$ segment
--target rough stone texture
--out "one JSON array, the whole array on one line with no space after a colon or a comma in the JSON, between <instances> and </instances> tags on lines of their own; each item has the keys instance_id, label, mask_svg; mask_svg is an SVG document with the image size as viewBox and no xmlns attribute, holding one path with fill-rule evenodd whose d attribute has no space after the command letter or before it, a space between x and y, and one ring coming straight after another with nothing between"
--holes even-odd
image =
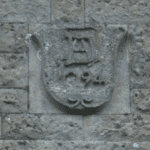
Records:
<instances>
[{"instance_id":1,"label":"rough stone texture","mask_svg":"<svg viewBox=\"0 0 150 150\"><path fill-rule=\"evenodd\" d=\"M46 94L45 89L43 85L43 82L41 74L41 49L38 47L34 48L32 44L30 42L30 49L29 53L30 57L29 64L29 87L30 93L29 98L30 106L29 111L32 113L62 113L54 104L50 102ZM45 32L49 30L50 26L49 24L47 25L37 24L33 24L29 26L29 32L31 35L33 34L37 35L40 41L42 41L43 37Z\"/></svg>"},{"instance_id":2,"label":"rough stone texture","mask_svg":"<svg viewBox=\"0 0 150 150\"><path fill-rule=\"evenodd\" d=\"M150 114L150 90L148 89L135 89L131 91L131 97L130 95L131 103L131 112L135 114Z\"/></svg>"},{"instance_id":3,"label":"rough stone texture","mask_svg":"<svg viewBox=\"0 0 150 150\"><path fill-rule=\"evenodd\" d=\"M3 123L2 125L3 133L2 135L3 139L7 139L24 140L41 139L46 140L50 139L51 140L64 140L66 141L83 140L83 126L82 117L80 116L76 116L56 115L38 115L20 114L11 114L3 117Z\"/></svg>"},{"instance_id":4,"label":"rough stone texture","mask_svg":"<svg viewBox=\"0 0 150 150\"><path fill-rule=\"evenodd\" d=\"M1 124L1 116L0 119L0 140L1 138L1 133L2 129Z\"/></svg>"},{"instance_id":5,"label":"rough stone texture","mask_svg":"<svg viewBox=\"0 0 150 150\"><path fill-rule=\"evenodd\" d=\"M90 141L86 142L82 141L71 142L57 141L25 141L17 140L15 141L9 140L5 141L0 141L0 146L1 150L7 150L5 149L11 150L15 149L20 150L38 150L70 150L88 150L86 149L95 150L105 150L105 146L104 142L96 142Z\"/></svg>"},{"instance_id":6,"label":"rough stone texture","mask_svg":"<svg viewBox=\"0 0 150 150\"><path fill-rule=\"evenodd\" d=\"M141 0L143 1L139 0L129 0L130 7L129 8L130 13L130 17L129 21L130 19L130 24L132 24L136 22L141 22L139 23L147 22L150 18L149 14L150 8L150 1L148 0Z\"/></svg>"},{"instance_id":7,"label":"rough stone texture","mask_svg":"<svg viewBox=\"0 0 150 150\"><path fill-rule=\"evenodd\" d=\"M0 150L82 150L150 150L150 108L149 104L150 94L150 71L149 67L150 54L150 0L55 0L1 0L0 3L0 96ZM76 109L77 115L74 110L66 112L53 101L43 83L43 79L48 78L46 74L41 74L44 72L50 73L49 80L56 74L57 66L61 65L58 55L54 53L58 51L61 55L64 49L67 50L67 42L62 44L61 33L68 28L69 33L82 34L85 28L91 37L90 29L96 29L95 43L96 51L100 51L101 62L95 63L97 66L103 63L103 54L105 53L108 61L114 49L115 55L114 62L106 65L97 69L109 70L110 66L114 66L113 71L109 73L105 77L111 76L112 72L114 73L113 88L112 97L105 98L110 101L97 108L80 111ZM74 51L87 52L90 46L82 50L82 45L89 38L77 37L73 37L74 45L78 44ZM44 61L49 63L43 65L42 50L52 52L46 55ZM100 91L93 90L99 98L103 95L107 96L104 92L99 95ZM70 85L73 79L70 75L66 82ZM51 62L51 58L56 58L56 63ZM50 71L50 66L54 66L54 72ZM75 83L78 87L82 82ZM77 59L81 54L76 54ZM83 83L86 79L82 76ZM53 85L58 84L57 80ZM66 61L66 57L64 57L63 61ZM95 69L91 69L92 74ZM67 93L65 88L63 93ZM67 95L63 94L60 98ZM74 89L73 95L77 89ZM103 74L103 70L99 73Z\"/></svg>"},{"instance_id":8,"label":"rough stone texture","mask_svg":"<svg viewBox=\"0 0 150 150\"><path fill-rule=\"evenodd\" d=\"M106 150L137 150L133 148L131 144L131 142L107 142L106 145Z\"/></svg>"},{"instance_id":9,"label":"rough stone texture","mask_svg":"<svg viewBox=\"0 0 150 150\"><path fill-rule=\"evenodd\" d=\"M14 53L9 54L3 53L4 54L0 54L0 87L23 87L27 86L28 80L28 57L26 53L22 53L18 54Z\"/></svg>"},{"instance_id":10,"label":"rough stone texture","mask_svg":"<svg viewBox=\"0 0 150 150\"><path fill-rule=\"evenodd\" d=\"M129 141L127 140L134 141L138 141L136 142L143 141L149 141L150 139L150 132L149 134L150 126L150 116L146 115L141 115L143 116L137 115L132 116L124 115L103 115L101 116L95 116L87 117L84 119L85 131L85 139L88 140L108 141L116 141L114 142L121 141Z\"/></svg>"},{"instance_id":11,"label":"rough stone texture","mask_svg":"<svg viewBox=\"0 0 150 150\"><path fill-rule=\"evenodd\" d=\"M25 38L28 32L28 25L20 24L12 24L4 23L0 23L0 43L1 47L0 48L0 52L23 52L28 51L29 47L28 49L26 42L26 38Z\"/></svg>"},{"instance_id":12,"label":"rough stone texture","mask_svg":"<svg viewBox=\"0 0 150 150\"><path fill-rule=\"evenodd\" d=\"M132 142L134 143L128 142L107 142L106 146L106 150L149 150L150 143L148 142L140 142L136 143Z\"/></svg>"},{"instance_id":13,"label":"rough stone texture","mask_svg":"<svg viewBox=\"0 0 150 150\"><path fill-rule=\"evenodd\" d=\"M129 26L129 32L132 36L132 40L130 41L132 42L131 46L132 46L129 50L129 52L133 53L142 52L149 52L150 50L150 31L149 20L146 21L141 23L137 22Z\"/></svg>"},{"instance_id":14,"label":"rough stone texture","mask_svg":"<svg viewBox=\"0 0 150 150\"><path fill-rule=\"evenodd\" d=\"M52 16L52 23L54 27L64 28L65 27L73 28L82 27L84 26L84 0L55 0L51 0Z\"/></svg>"},{"instance_id":15,"label":"rough stone texture","mask_svg":"<svg viewBox=\"0 0 150 150\"><path fill-rule=\"evenodd\" d=\"M130 88L133 89L138 89L142 88L147 89L145 88L150 88L150 64L149 66L150 62L150 54L146 52L142 52L140 53L130 53L130 81Z\"/></svg>"},{"instance_id":16,"label":"rough stone texture","mask_svg":"<svg viewBox=\"0 0 150 150\"><path fill-rule=\"evenodd\" d=\"M28 97L27 91L19 89L0 89L0 112L5 113L23 113L27 111L27 107Z\"/></svg>"},{"instance_id":17,"label":"rough stone texture","mask_svg":"<svg viewBox=\"0 0 150 150\"><path fill-rule=\"evenodd\" d=\"M17 0L1 0L0 5L0 21L3 22L18 22L35 23L39 23L50 22L50 0L21 0L23 1Z\"/></svg>"},{"instance_id":18,"label":"rough stone texture","mask_svg":"<svg viewBox=\"0 0 150 150\"><path fill-rule=\"evenodd\" d=\"M128 24L129 22L129 4L128 0L121 1L119 0L85 0L85 16L86 26L99 26L101 24Z\"/></svg>"}]
</instances>

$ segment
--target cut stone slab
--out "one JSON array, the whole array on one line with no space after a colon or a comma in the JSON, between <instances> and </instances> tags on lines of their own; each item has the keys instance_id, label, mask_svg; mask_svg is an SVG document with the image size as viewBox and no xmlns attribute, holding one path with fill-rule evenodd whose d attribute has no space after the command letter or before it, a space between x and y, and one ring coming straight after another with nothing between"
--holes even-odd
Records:
<instances>
[{"instance_id":1,"label":"cut stone slab","mask_svg":"<svg viewBox=\"0 0 150 150\"><path fill-rule=\"evenodd\" d=\"M84 27L84 0L71 0L73 1L67 0L62 0L64 1L56 0L51 0L52 16L52 21L53 27L61 28L70 27L68 28L73 28Z\"/></svg>"},{"instance_id":2,"label":"cut stone slab","mask_svg":"<svg viewBox=\"0 0 150 150\"><path fill-rule=\"evenodd\" d=\"M146 52L149 53L150 49L150 29L148 20L146 21L141 23L137 22L136 22L129 26L129 32L131 36L132 34L132 39L130 40L131 44L130 46L131 46L129 50L129 52L134 53Z\"/></svg>"},{"instance_id":3,"label":"cut stone slab","mask_svg":"<svg viewBox=\"0 0 150 150\"><path fill-rule=\"evenodd\" d=\"M0 146L1 150L9 149L13 149L13 148L18 150L23 149L31 150L29 149L36 150L60 150L58 149L65 150L88 150L86 149L95 150L105 150L105 144L104 142L100 142L88 141L87 142L83 141L71 141L73 142L65 141L49 141L33 140L35 141L29 140L11 140L2 140L4 141L0 141Z\"/></svg>"},{"instance_id":4,"label":"cut stone slab","mask_svg":"<svg viewBox=\"0 0 150 150\"><path fill-rule=\"evenodd\" d=\"M3 22L26 22L32 23L32 22L36 23L50 22L50 0L21 0L23 1L18 0L14 1L15 0L2 0L0 3L0 21Z\"/></svg>"},{"instance_id":5,"label":"cut stone slab","mask_svg":"<svg viewBox=\"0 0 150 150\"><path fill-rule=\"evenodd\" d=\"M101 24L128 24L129 22L129 4L128 0L121 1L117 0L85 0L85 16L86 26L91 27L95 26L99 26Z\"/></svg>"},{"instance_id":6,"label":"cut stone slab","mask_svg":"<svg viewBox=\"0 0 150 150\"><path fill-rule=\"evenodd\" d=\"M143 52L139 53L130 53L130 57L129 55L130 61L130 88L133 89L145 89L150 88L150 77L149 79L150 73L150 54L146 52Z\"/></svg>"},{"instance_id":7,"label":"cut stone slab","mask_svg":"<svg viewBox=\"0 0 150 150\"><path fill-rule=\"evenodd\" d=\"M113 150L111 149L116 150L149 150L150 144L149 142L106 142L106 150Z\"/></svg>"},{"instance_id":8,"label":"cut stone slab","mask_svg":"<svg viewBox=\"0 0 150 150\"><path fill-rule=\"evenodd\" d=\"M150 1L148 0L141 0L143 1L139 0L135 0L137 1L129 1L130 5L129 9L130 13L130 24L134 24L133 23L137 22L141 23L146 22L150 19L149 13L150 7Z\"/></svg>"},{"instance_id":9,"label":"cut stone slab","mask_svg":"<svg viewBox=\"0 0 150 150\"><path fill-rule=\"evenodd\" d=\"M0 87L23 87L27 86L28 82L28 57L26 53L18 53L20 54L12 53L8 54L6 53L2 53L4 54L0 54Z\"/></svg>"},{"instance_id":10,"label":"cut stone slab","mask_svg":"<svg viewBox=\"0 0 150 150\"><path fill-rule=\"evenodd\" d=\"M27 91L20 89L0 89L0 112L5 113L18 113L25 112L27 111L28 97Z\"/></svg>"},{"instance_id":11,"label":"cut stone slab","mask_svg":"<svg viewBox=\"0 0 150 150\"><path fill-rule=\"evenodd\" d=\"M4 23L0 23L0 43L1 47L0 48L0 52L24 52L28 51L29 48L28 47L26 43L26 36L28 32L28 25L22 24L12 24Z\"/></svg>"},{"instance_id":12,"label":"cut stone slab","mask_svg":"<svg viewBox=\"0 0 150 150\"><path fill-rule=\"evenodd\" d=\"M99 116L91 116L84 119L85 137L86 140L108 141L115 141L113 142L122 141L131 141L136 142L149 141L150 139L149 127L150 125L150 116L146 115L135 115L131 116L125 115L103 115Z\"/></svg>"},{"instance_id":13,"label":"cut stone slab","mask_svg":"<svg viewBox=\"0 0 150 150\"><path fill-rule=\"evenodd\" d=\"M82 140L83 138L83 121L81 116L77 116L53 115L39 115L19 114L9 114L11 115L6 115L3 120L2 128L3 132L3 136L2 134L3 139L12 140L29 140L27 139L34 140L41 140L39 139L46 140L62 140L67 141Z\"/></svg>"},{"instance_id":14,"label":"cut stone slab","mask_svg":"<svg viewBox=\"0 0 150 150\"><path fill-rule=\"evenodd\" d=\"M150 114L150 89L135 89L131 90L130 98L131 100L131 112L134 114L148 114L146 115Z\"/></svg>"}]
</instances>

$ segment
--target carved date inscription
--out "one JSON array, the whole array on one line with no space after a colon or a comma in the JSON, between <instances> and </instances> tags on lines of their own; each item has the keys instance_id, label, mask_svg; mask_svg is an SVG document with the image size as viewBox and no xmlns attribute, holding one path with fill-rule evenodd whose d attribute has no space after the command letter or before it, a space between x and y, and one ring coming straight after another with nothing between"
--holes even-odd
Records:
<instances>
[{"instance_id":1,"label":"carved date inscription","mask_svg":"<svg viewBox=\"0 0 150 150\"><path fill-rule=\"evenodd\" d=\"M94 84L98 84L96 85L100 84L104 86L105 85L105 81L103 77L101 76L100 72L96 74L92 74L89 70L85 70L87 71L82 71L82 74L81 75L73 71L65 72L67 71L62 71L60 72L59 70L58 75L59 79L62 80L69 78L74 78L74 80L80 79L78 80L83 81L85 86L86 86L91 82Z\"/></svg>"}]
</instances>

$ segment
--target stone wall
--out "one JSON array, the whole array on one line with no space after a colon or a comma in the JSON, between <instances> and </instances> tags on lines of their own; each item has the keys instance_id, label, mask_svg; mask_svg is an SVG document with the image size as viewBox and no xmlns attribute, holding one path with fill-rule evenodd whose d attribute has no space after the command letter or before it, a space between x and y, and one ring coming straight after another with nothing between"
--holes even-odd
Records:
<instances>
[{"instance_id":1,"label":"stone wall","mask_svg":"<svg viewBox=\"0 0 150 150\"><path fill-rule=\"evenodd\" d=\"M150 58L150 0L56 0L1 0L0 3L0 129L0 150L83 150L150 150ZM98 42L105 37L106 27L113 27L116 40L114 44L118 42L120 38L120 34L124 29L128 33L127 42L122 42L121 47L126 44L125 53L121 50L117 53L118 57L116 68L115 85L111 100L98 109L93 109L89 111L78 111L74 113L73 109L68 112L64 111L62 107L49 100L41 78L41 51L39 46L32 38L35 34L41 42L46 32L56 30L86 28L98 28Z\"/></svg>"}]
</instances>

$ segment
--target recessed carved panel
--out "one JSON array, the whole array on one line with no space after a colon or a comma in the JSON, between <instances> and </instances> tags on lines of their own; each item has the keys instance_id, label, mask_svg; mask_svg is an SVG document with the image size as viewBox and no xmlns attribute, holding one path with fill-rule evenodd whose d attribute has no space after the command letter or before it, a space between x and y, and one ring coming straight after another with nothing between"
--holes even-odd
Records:
<instances>
[{"instance_id":1,"label":"recessed carved panel","mask_svg":"<svg viewBox=\"0 0 150 150\"><path fill-rule=\"evenodd\" d=\"M119 40L125 37L126 31L123 27L117 27L117 29L110 27L105 29L102 27L98 28L67 29L63 30L51 30L45 34L45 36L41 45L42 51L42 70L43 82L47 92L52 96L52 98L61 104L68 107L72 109L77 109L94 108L98 107L107 102L111 99L114 87L114 81L115 67L117 56L117 47L121 48L120 47L119 43L123 41ZM34 36L31 37L34 38Z\"/></svg>"}]
</instances>

